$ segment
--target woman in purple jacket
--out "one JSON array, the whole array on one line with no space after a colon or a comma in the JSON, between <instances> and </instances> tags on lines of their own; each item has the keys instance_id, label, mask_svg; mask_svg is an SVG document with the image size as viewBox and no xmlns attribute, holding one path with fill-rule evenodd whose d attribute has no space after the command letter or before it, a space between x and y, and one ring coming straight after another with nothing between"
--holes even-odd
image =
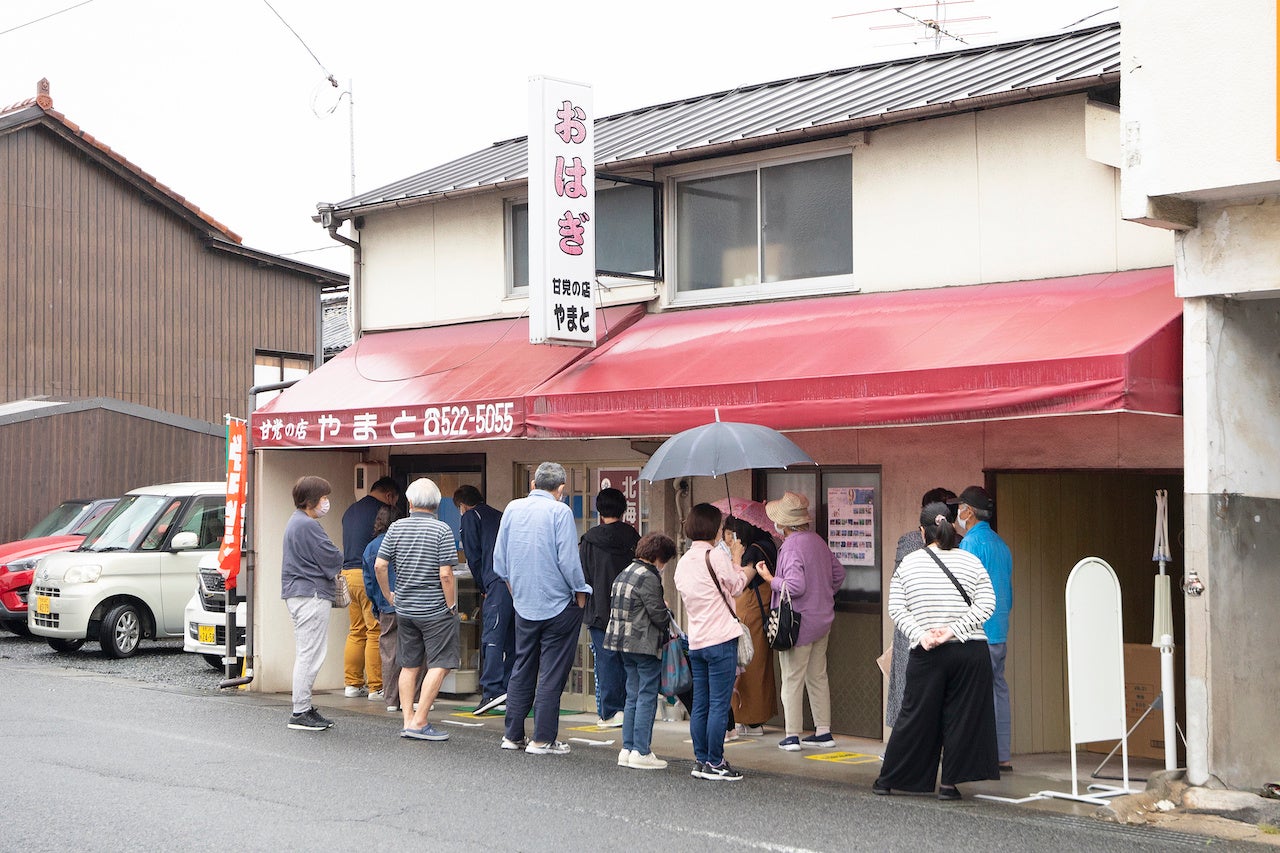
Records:
<instances>
[{"instance_id":1,"label":"woman in purple jacket","mask_svg":"<svg viewBox=\"0 0 1280 853\"><path fill-rule=\"evenodd\" d=\"M766 512L784 538L778 557L776 573L770 576L765 568L759 572L772 586L771 607L778 607L783 588L789 593L792 609L801 616L797 641L793 648L778 653L783 685L781 691L784 714L785 737L779 742L779 749L798 752L802 747L830 748L836 745L830 730L830 695L827 671L827 643L834 617L834 595L844 582L845 570L821 536L811 530L812 520L808 500L805 496L789 491L780 499L766 503ZM803 724L803 697L807 688L816 734L800 738Z\"/></svg>"}]
</instances>

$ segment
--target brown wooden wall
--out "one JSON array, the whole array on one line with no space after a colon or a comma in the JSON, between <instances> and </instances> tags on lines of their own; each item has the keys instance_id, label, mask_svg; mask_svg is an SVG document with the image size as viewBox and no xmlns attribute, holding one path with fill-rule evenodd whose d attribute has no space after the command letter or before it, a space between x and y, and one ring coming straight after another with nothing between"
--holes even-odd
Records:
<instances>
[{"instance_id":1,"label":"brown wooden wall","mask_svg":"<svg viewBox=\"0 0 1280 853\"><path fill-rule=\"evenodd\" d=\"M1096 472L1007 473L996 474L997 531L1010 547L1013 559L1014 606L1011 615L1006 672L1010 689L1014 754L1066 751L1071 737L1067 696L1065 590L1067 576L1078 561L1089 556L1102 558L1114 569L1121 586L1124 639L1126 643L1151 643L1155 564L1152 560L1155 512L1154 490L1161 488L1168 490L1170 544L1175 591L1182 575L1183 481L1181 474L1147 474L1138 472L1100 471ZM1179 591L1172 596L1175 640L1180 646L1184 633L1184 599Z\"/></svg>"},{"instance_id":2,"label":"brown wooden wall","mask_svg":"<svg viewBox=\"0 0 1280 853\"><path fill-rule=\"evenodd\" d=\"M209 435L104 409L93 409L80 412L66 413L0 426L0 472L4 472L7 496L0 504L0 542L10 542L25 533L63 499L113 497L140 486L183 481L220 480L225 476L225 444L223 436Z\"/></svg>"},{"instance_id":3,"label":"brown wooden wall","mask_svg":"<svg viewBox=\"0 0 1280 853\"><path fill-rule=\"evenodd\" d=\"M225 413L245 417L255 349L313 356L317 350L318 286L309 276L205 248L197 229L134 185L106 170L73 144L40 125L0 135L0 365L0 402L37 395L71 398L106 396L220 424Z\"/></svg>"}]
</instances>

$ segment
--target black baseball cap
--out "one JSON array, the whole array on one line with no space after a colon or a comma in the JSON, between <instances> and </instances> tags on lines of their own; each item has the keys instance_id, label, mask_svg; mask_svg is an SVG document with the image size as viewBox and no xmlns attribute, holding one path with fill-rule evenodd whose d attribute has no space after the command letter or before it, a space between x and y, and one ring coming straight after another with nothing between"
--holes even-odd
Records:
<instances>
[{"instance_id":1,"label":"black baseball cap","mask_svg":"<svg viewBox=\"0 0 1280 853\"><path fill-rule=\"evenodd\" d=\"M989 512L994 511L994 501L985 489L980 486L974 485L965 488L958 497L947 501L948 504L966 504L978 510Z\"/></svg>"}]
</instances>

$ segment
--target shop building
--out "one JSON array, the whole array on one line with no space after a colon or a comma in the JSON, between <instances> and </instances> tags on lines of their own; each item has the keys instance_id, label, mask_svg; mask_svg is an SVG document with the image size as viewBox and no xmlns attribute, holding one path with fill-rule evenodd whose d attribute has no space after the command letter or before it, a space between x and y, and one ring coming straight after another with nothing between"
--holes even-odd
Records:
<instances>
[{"instance_id":1,"label":"shop building","mask_svg":"<svg viewBox=\"0 0 1280 853\"><path fill-rule=\"evenodd\" d=\"M657 105L595 121L597 260L595 349L528 344L526 139L516 138L321 210L321 222L355 246L351 304L356 343L252 417L257 460L257 689L288 690L293 645L275 566L292 483L301 474L320 474L337 485L331 519L341 518L358 465L374 464L402 478L431 474L447 496L458 483L475 482L496 508L526 492L532 466L551 458L571 469L571 502L585 531L600 480L629 485L665 436L715 419L756 422L784 431L820 463L815 469L730 474L733 495L766 499L789 489L807 493L818 511L817 525L848 566L829 653L835 731L882 737L883 681L874 661L893 633L885 602L897 536L917 525L920 494L933 487L984 484L997 496L997 528L1014 550L1016 595L1009 652L1016 753L1067 748L1063 587L1072 564L1090 554L1115 565L1125 589L1127 640L1150 643L1153 489L1182 494L1181 303L1174 294L1171 237L1119 218L1119 28L1111 25L990 47L839 70ZM636 522L641 529L675 532L688 505L725 497L724 481L695 478L636 488ZM588 654L569 684L569 700L593 708ZM341 666L332 655L317 686L341 686ZM330 627L336 649L346 625Z\"/></svg>"}]
</instances>

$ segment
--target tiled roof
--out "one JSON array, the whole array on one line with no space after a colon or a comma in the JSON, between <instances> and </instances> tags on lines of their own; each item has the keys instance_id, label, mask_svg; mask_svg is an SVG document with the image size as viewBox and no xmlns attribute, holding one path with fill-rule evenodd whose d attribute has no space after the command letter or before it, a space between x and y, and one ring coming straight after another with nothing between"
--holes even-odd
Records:
<instances>
[{"instance_id":1,"label":"tiled roof","mask_svg":"<svg viewBox=\"0 0 1280 853\"><path fill-rule=\"evenodd\" d=\"M181 195L165 185L107 145L85 131L52 106L47 80L42 80L38 86L39 95L0 109L0 133L37 122L56 123L56 129L69 133L136 178L148 185L215 230L222 238L237 244L242 243L242 238Z\"/></svg>"},{"instance_id":2,"label":"tiled roof","mask_svg":"<svg viewBox=\"0 0 1280 853\"><path fill-rule=\"evenodd\" d=\"M1111 24L1008 43L861 66L744 87L629 111L595 120L596 168L607 171L736 150L752 150L792 141L830 137L873 126L1076 91L1118 81L1120 61L1120 24ZM527 178L527 136L494 143L491 147L335 204L337 211L349 211L523 181Z\"/></svg>"}]
</instances>

